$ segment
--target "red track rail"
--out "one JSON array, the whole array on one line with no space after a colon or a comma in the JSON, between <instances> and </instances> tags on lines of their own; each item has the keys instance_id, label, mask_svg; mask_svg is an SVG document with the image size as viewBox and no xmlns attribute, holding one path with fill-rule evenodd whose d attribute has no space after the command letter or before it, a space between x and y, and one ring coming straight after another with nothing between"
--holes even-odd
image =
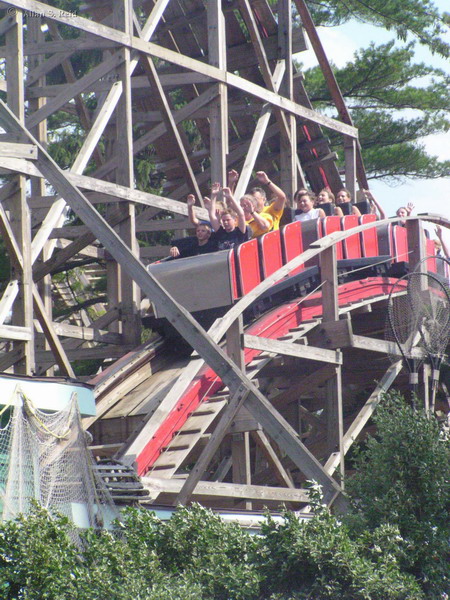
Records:
<instances>
[{"instance_id":1,"label":"red track rail","mask_svg":"<svg viewBox=\"0 0 450 600\"><path fill-rule=\"evenodd\" d=\"M136 459L136 467L139 475L144 475L152 466L162 451L170 442L173 437L180 429L189 416L201 403L206 401L222 387L222 382L211 368L205 366L193 380L170 413ZM284 304L267 313L261 317L247 329L246 333L272 339L276 339L286 334L293 328L308 320L320 317L322 313L321 294L317 293L305 300L301 300ZM387 295L395 279L376 277L349 283L339 286L339 304L341 308L357 302ZM246 364L250 363L262 351L250 349L246 349L244 355Z\"/></svg>"}]
</instances>

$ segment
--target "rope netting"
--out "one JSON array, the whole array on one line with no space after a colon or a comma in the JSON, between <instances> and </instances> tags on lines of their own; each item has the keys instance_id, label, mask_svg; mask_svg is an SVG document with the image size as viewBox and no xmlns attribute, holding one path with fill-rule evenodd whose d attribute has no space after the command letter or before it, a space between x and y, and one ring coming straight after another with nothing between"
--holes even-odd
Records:
<instances>
[{"instance_id":1,"label":"rope netting","mask_svg":"<svg viewBox=\"0 0 450 600\"><path fill-rule=\"evenodd\" d=\"M36 408L28 397L17 387L10 401L1 411L3 418L9 413L8 423L0 430L0 507L3 520L15 518L19 514L29 514L35 502L53 512L65 515L79 527L106 527L118 514L111 497L103 482L94 467L94 460L88 448L86 435L82 427L76 393L72 394L70 401L63 410L49 413Z\"/></svg>"}]
</instances>

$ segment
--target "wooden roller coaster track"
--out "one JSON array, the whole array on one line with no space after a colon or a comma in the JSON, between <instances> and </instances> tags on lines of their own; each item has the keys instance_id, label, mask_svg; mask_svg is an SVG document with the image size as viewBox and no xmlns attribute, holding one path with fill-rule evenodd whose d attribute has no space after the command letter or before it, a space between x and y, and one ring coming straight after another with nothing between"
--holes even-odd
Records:
<instances>
[{"instance_id":1,"label":"wooden roller coaster track","mask_svg":"<svg viewBox=\"0 0 450 600\"><path fill-rule=\"evenodd\" d=\"M91 380L97 395L97 416L84 422L94 436L93 449L98 456L122 463L110 477L115 486L121 478L137 489L130 469L135 466L147 490L146 501L184 504L195 497L212 506L303 506L308 499L304 481L314 479L322 484L326 503L345 508L341 479L353 441L362 434L381 395L394 381L404 387L399 363L389 364L385 355L392 350L381 337L387 289L395 273L363 273L355 280L343 280L335 250L349 237L390 224L382 222L324 236L234 302L206 332L177 298L172 297L146 269L146 264L167 254L164 233L188 229L186 194L192 191L197 199L196 216L207 217L201 200L211 181L225 182L228 168L240 171L237 193L244 193L256 170L264 170L292 198L296 187L308 185L316 192L327 185L336 192L344 183L326 132L342 137L346 188L368 187L356 132L303 0L279 0L276 9L266 0L111 0L87 0L76 14L58 9L53 2L21 0L0 3L5 78L0 83L6 102L0 101L0 177L0 230L12 270L0 297L0 370L24 374L60 374L74 377L81 361L95 363L98 372ZM293 56L307 48L305 33L314 48L335 105L338 119L314 111ZM155 336L142 346L141 295L162 311L195 355L177 352L177 338ZM281 280L293 278L297 268L315 259L320 289L307 296L305 287L267 307L266 301ZM63 164L56 149L65 139L55 124L68 118L82 133L81 146L70 165ZM407 221L408 264L415 265L427 256L420 217ZM146 167L155 193L136 187L135 158ZM56 275L70 265L81 269L81 277L72 271L69 294ZM78 309L72 322L53 311L61 301ZM105 295L100 303L91 289L100 274L106 281ZM449 221L431 214L426 219L449 228ZM298 11L302 26L292 27L292 7ZM87 261L101 266L85 270ZM76 219L68 223L69 208ZM139 246L144 238L154 245Z\"/></svg>"}]
</instances>

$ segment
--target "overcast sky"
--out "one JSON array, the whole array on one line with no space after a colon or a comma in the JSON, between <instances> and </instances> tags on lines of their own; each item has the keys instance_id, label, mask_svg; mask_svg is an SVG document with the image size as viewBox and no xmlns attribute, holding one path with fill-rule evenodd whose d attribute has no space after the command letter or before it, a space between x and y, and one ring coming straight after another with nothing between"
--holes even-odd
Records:
<instances>
[{"instance_id":1,"label":"overcast sky","mask_svg":"<svg viewBox=\"0 0 450 600\"><path fill-rule=\"evenodd\" d=\"M435 180L409 180L394 187L380 181L370 181L370 188L384 208L388 216L393 216L397 207L406 205L410 200L415 204L417 213L426 212L438 213L450 218L450 178ZM383 29L359 23L349 23L343 26L330 28L320 27L318 31L328 57L332 57L335 64L340 67L352 59L354 51L359 48L368 46L371 41L378 45L390 41L396 35ZM428 151L442 159L450 160L450 132L442 135L430 136L422 140ZM417 44L416 49L417 62L424 62L445 70L450 74L450 61L434 56L428 51ZM299 60L308 68L317 64L313 50L298 55ZM442 11L450 9L450 0L435 0L435 5L439 7ZM450 31L446 39L450 44Z\"/></svg>"}]
</instances>

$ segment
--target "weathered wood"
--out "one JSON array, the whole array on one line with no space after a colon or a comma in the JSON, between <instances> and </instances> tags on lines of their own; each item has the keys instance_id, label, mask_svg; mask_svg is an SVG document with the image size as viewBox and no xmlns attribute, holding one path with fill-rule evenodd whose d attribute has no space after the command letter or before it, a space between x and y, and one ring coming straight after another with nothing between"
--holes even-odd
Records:
<instances>
[{"instance_id":1,"label":"weathered wood","mask_svg":"<svg viewBox=\"0 0 450 600\"><path fill-rule=\"evenodd\" d=\"M9 282L1 298L0 303L0 324L3 325L6 318L9 316L12 309L12 306L16 298L19 291L19 283L17 279L16 279Z\"/></svg>"},{"instance_id":2,"label":"weathered wood","mask_svg":"<svg viewBox=\"0 0 450 600\"><path fill-rule=\"evenodd\" d=\"M228 113L227 90L225 83L218 83L217 88L217 95L211 103L209 108L210 128L211 174L211 182L220 182L222 186L226 184L226 156L229 150L228 143L228 132L227 127ZM227 70L225 24L221 0L208 0L207 9L208 44L208 63L222 70Z\"/></svg>"},{"instance_id":3,"label":"weathered wood","mask_svg":"<svg viewBox=\"0 0 450 600\"><path fill-rule=\"evenodd\" d=\"M32 330L29 328L21 326L5 325L0 325L0 339L4 339L24 341L30 341L33 339Z\"/></svg>"},{"instance_id":4,"label":"weathered wood","mask_svg":"<svg viewBox=\"0 0 450 600\"><path fill-rule=\"evenodd\" d=\"M31 333L31 337L23 342L19 342L15 345L24 343L24 358L14 363L14 372L30 375L33 371L35 364L32 315L31 270L31 250L30 246L31 230L31 223L30 214L26 199L26 181L22 175L16 175L17 191L10 205L10 240L5 242L7 246L17 244L17 250L16 257L22 257L13 264L13 278L17 278L19 283L19 290L12 312L12 325L22 327ZM13 26L7 30L5 38L7 48L6 67L5 71L8 84L7 91L7 103L21 128L25 117L23 51L23 10L16 10L12 16ZM5 221L3 225L7 234L8 228ZM34 146L33 142L28 144Z\"/></svg>"},{"instance_id":5,"label":"weathered wood","mask_svg":"<svg viewBox=\"0 0 450 600\"><path fill-rule=\"evenodd\" d=\"M279 341L271 339L248 335L244 335L244 346L246 347L273 353L301 358L305 358L335 364L342 364L342 356L340 352L291 343Z\"/></svg>"},{"instance_id":6,"label":"weathered wood","mask_svg":"<svg viewBox=\"0 0 450 600\"><path fill-rule=\"evenodd\" d=\"M383 395L390 387L402 368L402 361L398 361L390 366L366 402L364 406L360 411L357 416L347 430L343 440L343 450L345 454L350 448L375 410ZM327 472L332 474L340 463L341 458L338 453L330 458L325 465Z\"/></svg>"},{"instance_id":7,"label":"weathered wood","mask_svg":"<svg viewBox=\"0 0 450 600\"><path fill-rule=\"evenodd\" d=\"M272 467L276 478L281 485L289 488L293 488L295 487L290 477L267 437L262 431L255 431L251 433L255 441L262 451L269 463Z\"/></svg>"},{"instance_id":8,"label":"weathered wood","mask_svg":"<svg viewBox=\"0 0 450 600\"><path fill-rule=\"evenodd\" d=\"M250 392L245 385L242 384L235 392L223 412L219 422L191 472L182 487L176 499L176 504L187 504L189 501L196 486L200 480L218 448L224 436L227 432L235 415Z\"/></svg>"},{"instance_id":9,"label":"weathered wood","mask_svg":"<svg viewBox=\"0 0 450 600\"><path fill-rule=\"evenodd\" d=\"M33 284L33 301L39 322L42 328L62 374L75 378L75 374L69 361L62 345L54 329L38 291L36 284Z\"/></svg>"},{"instance_id":10,"label":"weathered wood","mask_svg":"<svg viewBox=\"0 0 450 600\"><path fill-rule=\"evenodd\" d=\"M307 490L253 485L249 486L235 484L204 481L199 481L196 485L192 493L193 497L220 497L267 502L271 501L279 503L286 502L293 502L304 503L310 501ZM183 485L183 481L175 479L170 480L166 479L161 479L151 476L143 476L141 481L145 488L149 490L150 495L163 493L174 494L179 494Z\"/></svg>"},{"instance_id":11,"label":"weathered wood","mask_svg":"<svg viewBox=\"0 0 450 600\"><path fill-rule=\"evenodd\" d=\"M0 158L6 157L21 158L31 160L35 160L37 157L37 149L33 145L27 144L23 144L11 142L5 142L1 141L0 144Z\"/></svg>"}]
</instances>

